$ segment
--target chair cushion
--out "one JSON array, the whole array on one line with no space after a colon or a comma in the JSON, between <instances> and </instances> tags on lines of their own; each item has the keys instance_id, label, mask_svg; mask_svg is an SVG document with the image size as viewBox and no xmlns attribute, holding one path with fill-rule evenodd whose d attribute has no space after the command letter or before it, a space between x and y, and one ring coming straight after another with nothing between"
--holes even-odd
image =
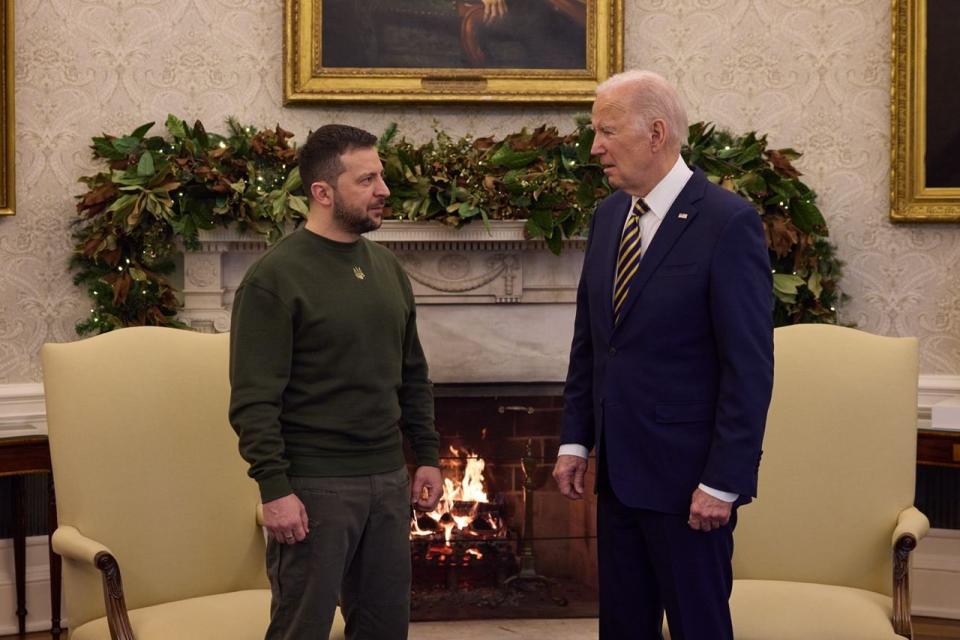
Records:
<instances>
[{"instance_id":1,"label":"chair cushion","mask_svg":"<svg viewBox=\"0 0 960 640\"><path fill-rule=\"evenodd\" d=\"M270 590L248 590L195 598L147 607L130 611L129 616L136 640L262 640L269 622ZM110 640L107 618L101 618L85 624L71 631L69 640ZM344 624L338 608L329 640L342 640Z\"/></svg>"},{"instance_id":2,"label":"chair cushion","mask_svg":"<svg viewBox=\"0 0 960 640\"><path fill-rule=\"evenodd\" d=\"M829 638L833 640L904 640L894 632L892 625L892 599L884 595L855 588L796 582L757 580L735 580L730 603L736 640L795 640L815 638Z\"/></svg>"}]
</instances>

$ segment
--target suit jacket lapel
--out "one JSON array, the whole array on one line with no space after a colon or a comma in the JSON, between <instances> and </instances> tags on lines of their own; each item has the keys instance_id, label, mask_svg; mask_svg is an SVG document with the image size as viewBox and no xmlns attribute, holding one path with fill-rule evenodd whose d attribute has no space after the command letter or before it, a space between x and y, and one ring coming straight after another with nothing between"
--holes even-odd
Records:
<instances>
[{"instance_id":1,"label":"suit jacket lapel","mask_svg":"<svg viewBox=\"0 0 960 640\"><path fill-rule=\"evenodd\" d=\"M621 325L631 310L644 287L681 235L694 220L698 212L695 203L702 198L706 184L706 178L700 170L694 168L694 172L665 216L647 250L642 255L638 270L630 284L630 288L621 312Z\"/></svg>"}]
</instances>

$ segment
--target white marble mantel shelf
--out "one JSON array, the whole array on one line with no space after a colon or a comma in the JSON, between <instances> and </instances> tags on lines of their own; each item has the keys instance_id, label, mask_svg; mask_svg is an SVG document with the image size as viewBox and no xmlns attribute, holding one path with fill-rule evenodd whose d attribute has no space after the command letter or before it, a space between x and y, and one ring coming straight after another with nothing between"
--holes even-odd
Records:
<instances>
[{"instance_id":1,"label":"white marble mantel shelf","mask_svg":"<svg viewBox=\"0 0 960 640\"><path fill-rule=\"evenodd\" d=\"M416 222L392 220L386 220L380 229L366 234L366 238L390 245L405 245L409 244L428 245L432 247L452 246L515 247L522 245L537 249L545 248L545 244L539 240L530 240L525 236L525 220L492 220L488 229L478 218L476 221L458 229L438 222ZM584 239L566 240L564 246L583 247Z\"/></svg>"},{"instance_id":2,"label":"white marble mantel shelf","mask_svg":"<svg viewBox=\"0 0 960 640\"><path fill-rule=\"evenodd\" d=\"M418 325L434 378L437 382L563 381L572 330L573 308L585 244L583 239L565 240L560 257L551 253L543 241L526 240L523 221L492 221L490 231L478 220L458 230L438 223L386 221L380 229L365 236L390 248L397 256L411 280L418 305ZM200 250L183 252L184 306L178 317L200 331L229 332L230 311L236 289L247 269L267 247L260 236L242 235L231 229L218 229L200 233Z\"/></svg>"},{"instance_id":3,"label":"white marble mantel shelf","mask_svg":"<svg viewBox=\"0 0 960 640\"><path fill-rule=\"evenodd\" d=\"M412 282L418 304L559 303L575 302L575 293L585 242L579 239L566 242L560 256L553 255L543 241L525 239L524 221L492 221L488 230L479 220L459 229L436 223L416 223L387 220L379 230L369 233L367 237L388 247L398 256Z\"/></svg>"}]
</instances>

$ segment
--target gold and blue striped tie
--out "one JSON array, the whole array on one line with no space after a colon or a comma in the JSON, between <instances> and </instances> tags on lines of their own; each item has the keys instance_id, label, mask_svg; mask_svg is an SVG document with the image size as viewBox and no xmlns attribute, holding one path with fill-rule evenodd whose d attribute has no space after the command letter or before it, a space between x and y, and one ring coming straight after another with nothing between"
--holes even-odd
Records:
<instances>
[{"instance_id":1,"label":"gold and blue striped tie","mask_svg":"<svg viewBox=\"0 0 960 640\"><path fill-rule=\"evenodd\" d=\"M642 198L639 198L628 216L620 243L617 262L613 301L613 308L615 324L619 323L621 309L629 291L630 283L639 266L641 251L641 241L640 216L650 210Z\"/></svg>"}]
</instances>

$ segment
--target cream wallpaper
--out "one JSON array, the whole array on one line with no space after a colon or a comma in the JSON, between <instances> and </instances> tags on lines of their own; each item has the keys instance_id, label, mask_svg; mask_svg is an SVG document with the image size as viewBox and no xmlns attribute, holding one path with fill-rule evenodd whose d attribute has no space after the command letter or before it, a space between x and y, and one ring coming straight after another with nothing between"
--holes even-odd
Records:
<instances>
[{"instance_id":1,"label":"cream wallpaper","mask_svg":"<svg viewBox=\"0 0 960 640\"><path fill-rule=\"evenodd\" d=\"M339 120L378 132L395 120L408 138L425 139L435 124L456 133L500 134L546 121L567 130L576 107L282 107L281 70L282 0L16 0L17 216L0 221L0 383L39 381L39 348L44 342L75 340L73 324L86 313L86 298L73 286L67 269L74 198L82 190L76 178L95 170L88 147L91 135L125 132L151 119L161 123L169 113L200 120L216 131L227 114L262 127L278 123L302 137L313 126ZM885 0L626 0L626 65L656 69L678 84L694 119L708 119L739 132L755 129L768 133L773 145L792 146L806 153L797 165L817 192L841 256L847 263L844 285L852 299L842 310L842 318L876 334L920 336L923 373L960 373L960 234L956 226L893 226L888 220L889 1Z\"/></svg>"}]
</instances>

